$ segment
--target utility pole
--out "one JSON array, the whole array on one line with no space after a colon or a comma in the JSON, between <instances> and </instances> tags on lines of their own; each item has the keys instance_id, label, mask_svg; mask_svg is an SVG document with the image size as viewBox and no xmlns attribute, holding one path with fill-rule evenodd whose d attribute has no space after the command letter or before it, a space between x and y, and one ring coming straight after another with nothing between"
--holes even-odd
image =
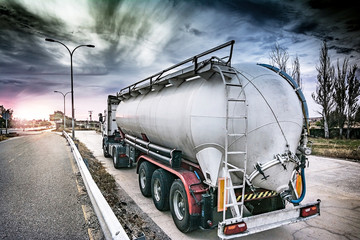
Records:
<instances>
[{"instance_id":1,"label":"utility pole","mask_svg":"<svg viewBox=\"0 0 360 240\"><path fill-rule=\"evenodd\" d=\"M89 117L91 123L92 120L92 115L93 111L91 110L89 112L88 110L89 113Z\"/></svg>"},{"instance_id":2,"label":"utility pole","mask_svg":"<svg viewBox=\"0 0 360 240\"><path fill-rule=\"evenodd\" d=\"M89 112L89 116L90 122L89 120L88 124L89 129L91 126L92 116L92 112L94 111L90 110L87 112Z\"/></svg>"}]
</instances>

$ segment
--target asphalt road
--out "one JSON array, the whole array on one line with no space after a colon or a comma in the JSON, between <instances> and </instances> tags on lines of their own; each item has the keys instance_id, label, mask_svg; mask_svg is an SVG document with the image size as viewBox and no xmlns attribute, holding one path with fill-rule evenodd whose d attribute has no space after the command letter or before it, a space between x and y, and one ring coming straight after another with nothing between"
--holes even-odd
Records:
<instances>
[{"instance_id":1,"label":"asphalt road","mask_svg":"<svg viewBox=\"0 0 360 240\"><path fill-rule=\"evenodd\" d=\"M78 191L76 181L76 177L72 169L71 161L74 161L71 152L64 138L54 133L37 133L39 134L13 138L0 143L0 239L89 239L89 237L82 208L78 196Z\"/></svg>"},{"instance_id":2,"label":"asphalt road","mask_svg":"<svg viewBox=\"0 0 360 240\"><path fill-rule=\"evenodd\" d=\"M312 239L324 240L351 239L360 239L360 190L359 183L360 163L350 162L350 161L312 156L309 156L310 167L306 169L307 189L307 194L303 202L311 202L321 198L321 216L307 221L284 226L245 237L240 239L246 240L267 239L299 239L303 240ZM128 194L144 212L148 214L153 220L167 235L173 239L217 239L217 229L204 231L199 230L186 234L181 233L176 227L173 222L170 212L161 212L157 210L153 204L152 199L143 197L138 186L138 177L135 171L135 168L118 170L114 169L111 158L104 158L101 147L102 145L102 139L101 135L92 131L80 131L76 133L76 137L88 147L99 161L103 162L108 172L114 176L117 182Z\"/></svg>"}]
</instances>

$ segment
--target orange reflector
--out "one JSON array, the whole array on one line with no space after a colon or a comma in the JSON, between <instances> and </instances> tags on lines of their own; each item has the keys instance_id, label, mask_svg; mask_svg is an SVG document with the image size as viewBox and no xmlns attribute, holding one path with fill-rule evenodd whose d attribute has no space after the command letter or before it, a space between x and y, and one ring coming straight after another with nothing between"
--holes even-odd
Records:
<instances>
[{"instance_id":1,"label":"orange reflector","mask_svg":"<svg viewBox=\"0 0 360 240\"><path fill-rule=\"evenodd\" d=\"M225 186L225 178L219 178L218 181L218 198L217 211L219 212L224 211L224 207L225 203L224 202Z\"/></svg>"},{"instance_id":2,"label":"orange reflector","mask_svg":"<svg viewBox=\"0 0 360 240\"><path fill-rule=\"evenodd\" d=\"M241 233L247 230L247 226L245 222L241 222L241 223L232 224L232 225L225 226L224 230L224 234L226 235L230 235L234 234Z\"/></svg>"},{"instance_id":3,"label":"orange reflector","mask_svg":"<svg viewBox=\"0 0 360 240\"><path fill-rule=\"evenodd\" d=\"M297 173L296 184L296 191L299 197L301 195L302 191L302 182L301 175Z\"/></svg>"},{"instance_id":4,"label":"orange reflector","mask_svg":"<svg viewBox=\"0 0 360 240\"><path fill-rule=\"evenodd\" d=\"M316 214L320 211L318 211L318 208L315 204L314 206L306 207L301 209L301 211L300 216L303 217L308 217Z\"/></svg>"}]
</instances>

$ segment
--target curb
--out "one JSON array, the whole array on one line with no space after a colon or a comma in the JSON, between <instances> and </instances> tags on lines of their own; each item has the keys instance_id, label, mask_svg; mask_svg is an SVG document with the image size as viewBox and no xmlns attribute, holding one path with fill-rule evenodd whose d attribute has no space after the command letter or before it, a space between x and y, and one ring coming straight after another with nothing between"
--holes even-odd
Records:
<instances>
[{"instance_id":1,"label":"curb","mask_svg":"<svg viewBox=\"0 0 360 240\"><path fill-rule=\"evenodd\" d=\"M95 212L98 218L105 237L107 240L111 239L118 240L130 240L111 208L104 197L93 179L84 162L82 157L70 136L65 132L63 133L69 143L78 166L80 172L87 190L89 196Z\"/></svg>"}]
</instances>

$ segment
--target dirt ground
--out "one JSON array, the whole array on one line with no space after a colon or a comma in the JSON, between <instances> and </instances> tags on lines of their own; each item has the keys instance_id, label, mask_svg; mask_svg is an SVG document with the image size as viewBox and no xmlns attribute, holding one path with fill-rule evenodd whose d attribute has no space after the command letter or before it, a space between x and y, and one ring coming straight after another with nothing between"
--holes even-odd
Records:
<instances>
[{"instance_id":1,"label":"dirt ground","mask_svg":"<svg viewBox=\"0 0 360 240\"><path fill-rule=\"evenodd\" d=\"M128 195L115 181L113 177L108 173L102 165L93 155L89 149L85 145L80 142L77 142L79 150L86 164L86 161L93 178L96 183L126 232L130 239L141 238L143 235L147 239L151 240L170 239L153 221L148 215L144 213Z\"/></svg>"}]
</instances>

